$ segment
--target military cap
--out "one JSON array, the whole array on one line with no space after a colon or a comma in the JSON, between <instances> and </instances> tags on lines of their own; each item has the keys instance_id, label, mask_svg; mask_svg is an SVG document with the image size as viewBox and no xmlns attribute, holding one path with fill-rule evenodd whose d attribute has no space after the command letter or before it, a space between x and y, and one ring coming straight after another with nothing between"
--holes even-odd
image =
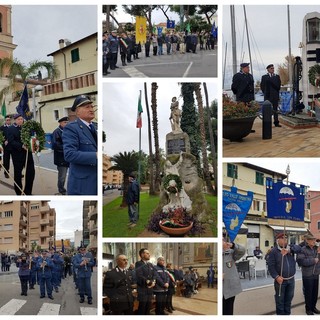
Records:
<instances>
[{"instance_id":1,"label":"military cap","mask_svg":"<svg viewBox=\"0 0 320 320\"><path fill-rule=\"evenodd\" d=\"M58 121L59 123L65 121L69 121L69 118L67 116L60 118Z\"/></svg>"},{"instance_id":2,"label":"military cap","mask_svg":"<svg viewBox=\"0 0 320 320\"><path fill-rule=\"evenodd\" d=\"M250 65L250 63L241 63L240 66L242 68L244 68Z\"/></svg>"},{"instance_id":3,"label":"military cap","mask_svg":"<svg viewBox=\"0 0 320 320\"><path fill-rule=\"evenodd\" d=\"M272 67L274 67L274 65L272 64L270 64L265 68L268 69Z\"/></svg>"},{"instance_id":4,"label":"military cap","mask_svg":"<svg viewBox=\"0 0 320 320\"><path fill-rule=\"evenodd\" d=\"M314 240L317 238L312 235L313 234L308 234L305 239L308 240Z\"/></svg>"},{"instance_id":5,"label":"military cap","mask_svg":"<svg viewBox=\"0 0 320 320\"><path fill-rule=\"evenodd\" d=\"M13 118L16 119L20 117L22 117L22 115L21 115L17 113L17 114L14 115Z\"/></svg>"},{"instance_id":6,"label":"military cap","mask_svg":"<svg viewBox=\"0 0 320 320\"><path fill-rule=\"evenodd\" d=\"M283 233L279 233L278 235L277 233L276 239L285 238L287 238L287 235Z\"/></svg>"},{"instance_id":7,"label":"military cap","mask_svg":"<svg viewBox=\"0 0 320 320\"><path fill-rule=\"evenodd\" d=\"M92 103L91 99L86 95L80 95L76 97L73 104L71 108L71 111L75 112L76 108L86 104Z\"/></svg>"}]
</instances>

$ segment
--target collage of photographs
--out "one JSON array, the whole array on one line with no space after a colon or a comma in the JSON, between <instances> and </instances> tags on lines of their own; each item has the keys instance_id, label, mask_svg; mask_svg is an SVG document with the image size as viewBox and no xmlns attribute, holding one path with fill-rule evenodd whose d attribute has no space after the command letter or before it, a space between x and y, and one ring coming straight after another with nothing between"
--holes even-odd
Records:
<instances>
[{"instance_id":1,"label":"collage of photographs","mask_svg":"<svg viewBox=\"0 0 320 320\"><path fill-rule=\"evenodd\" d=\"M153 317L166 315L181 319L187 316L207 318L227 316L264 315L320 315L319 291L320 253L320 178L316 175L320 168L317 135L320 125L320 4L299 5L288 3L276 5L214 3L192 4L188 1L169 4L109 4L102 0L73 4L58 0L53 4L11 2L0 7L0 316L84 316L90 318L118 315L129 320L133 315Z\"/></svg>"}]
</instances>

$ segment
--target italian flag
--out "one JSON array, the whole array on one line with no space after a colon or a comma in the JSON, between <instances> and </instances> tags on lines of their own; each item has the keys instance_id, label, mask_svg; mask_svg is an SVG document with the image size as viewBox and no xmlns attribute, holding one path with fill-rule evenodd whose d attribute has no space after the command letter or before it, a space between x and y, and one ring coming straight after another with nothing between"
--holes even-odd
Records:
<instances>
[{"instance_id":1,"label":"italian flag","mask_svg":"<svg viewBox=\"0 0 320 320\"><path fill-rule=\"evenodd\" d=\"M136 128L142 128L142 113L143 111L141 101L141 89L140 91L138 103L137 120Z\"/></svg>"}]
</instances>

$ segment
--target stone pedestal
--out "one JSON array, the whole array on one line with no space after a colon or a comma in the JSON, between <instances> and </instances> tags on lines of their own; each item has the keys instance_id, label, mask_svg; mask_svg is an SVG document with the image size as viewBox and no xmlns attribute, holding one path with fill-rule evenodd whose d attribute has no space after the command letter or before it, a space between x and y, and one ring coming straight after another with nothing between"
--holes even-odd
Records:
<instances>
[{"instance_id":1,"label":"stone pedestal","mask_svg":"<svg viewBox=\"0 0 320 320\"><path fill-rule=\"evenodd\" d=\"M190 142L188 134L184 132L172 132L166 135L166 154L169 155L175 154L179 154L182 152L190 153Z\"/></svg>"}]
</instances>

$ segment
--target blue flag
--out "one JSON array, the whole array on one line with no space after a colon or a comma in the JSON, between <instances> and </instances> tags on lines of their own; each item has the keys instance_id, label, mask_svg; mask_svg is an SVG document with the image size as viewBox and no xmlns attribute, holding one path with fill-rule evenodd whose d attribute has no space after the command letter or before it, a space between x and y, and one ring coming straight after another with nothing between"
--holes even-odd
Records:
<instances>
[{"instance_id":1,"label":"blue flag","mask_svg":"<svg viewBox=\"0 0 320 320\"><path fill-rule=\"evenodd\" d=\"M244 195L237 193L237 188L232 186L230 191L223 190L223 220L226 229L230 238L230 241L233 242L236 237L245 218L251 206L253 198L253 192L249 191L248 190L247 195Z\"/></svg>"},{"instance_id":2,"label":"blue flag","mask_svg":"<svg viewBox=\"0 0 320 320\"><path fill-rule=\"evenodd\" d=\"M167 20L167 29L174 29L175 27L175 20Z\"/></svg>"},{"instance_id":3,"label":"blue flag","mask_svg":"<svg viewBox=\"0 0 320 320\"><path fill-rule=\"evenodd\" d=\"M284 184L282 180L275 181L271 178L266 178L266 190L267 208L267 212L268 218L298 221L304 221L305 199L305 186L302 185L298 186L294 183Z\"/></svg>"},{"instance_id":4,"label":"blue flag","mask_svg":"<svg viewBox=\"0 0 320 320\"><path fill-rule=\"evenodd\" d=\"M208 283L211 284L213 283L213 265L211 261L209 276L208 275L209 280L208 278Z\"/></svg>"},{"instance_id":5,"label":"blue flag","mask_svg":"<svg viewBox=\"0 0 320 320\"><path fill-rule=\"evenodd\" d=\"M32 118L32 114L30 111L29 105L28 102L28 93L27 86L26 83L22 94L18 105L16 108L17 113L21 115L25 120L29 120Z\"/></svg>"},{"instance_id":6,"label":"blue flag","mask_svg":"<svg viewBox=\"0 0 320 320\"><path fill-rule=\"evenodd\" d=\"M163 28L161 27L157 27L157 30L158 36L162 35Z\"/></svg>"}]
</instances>

